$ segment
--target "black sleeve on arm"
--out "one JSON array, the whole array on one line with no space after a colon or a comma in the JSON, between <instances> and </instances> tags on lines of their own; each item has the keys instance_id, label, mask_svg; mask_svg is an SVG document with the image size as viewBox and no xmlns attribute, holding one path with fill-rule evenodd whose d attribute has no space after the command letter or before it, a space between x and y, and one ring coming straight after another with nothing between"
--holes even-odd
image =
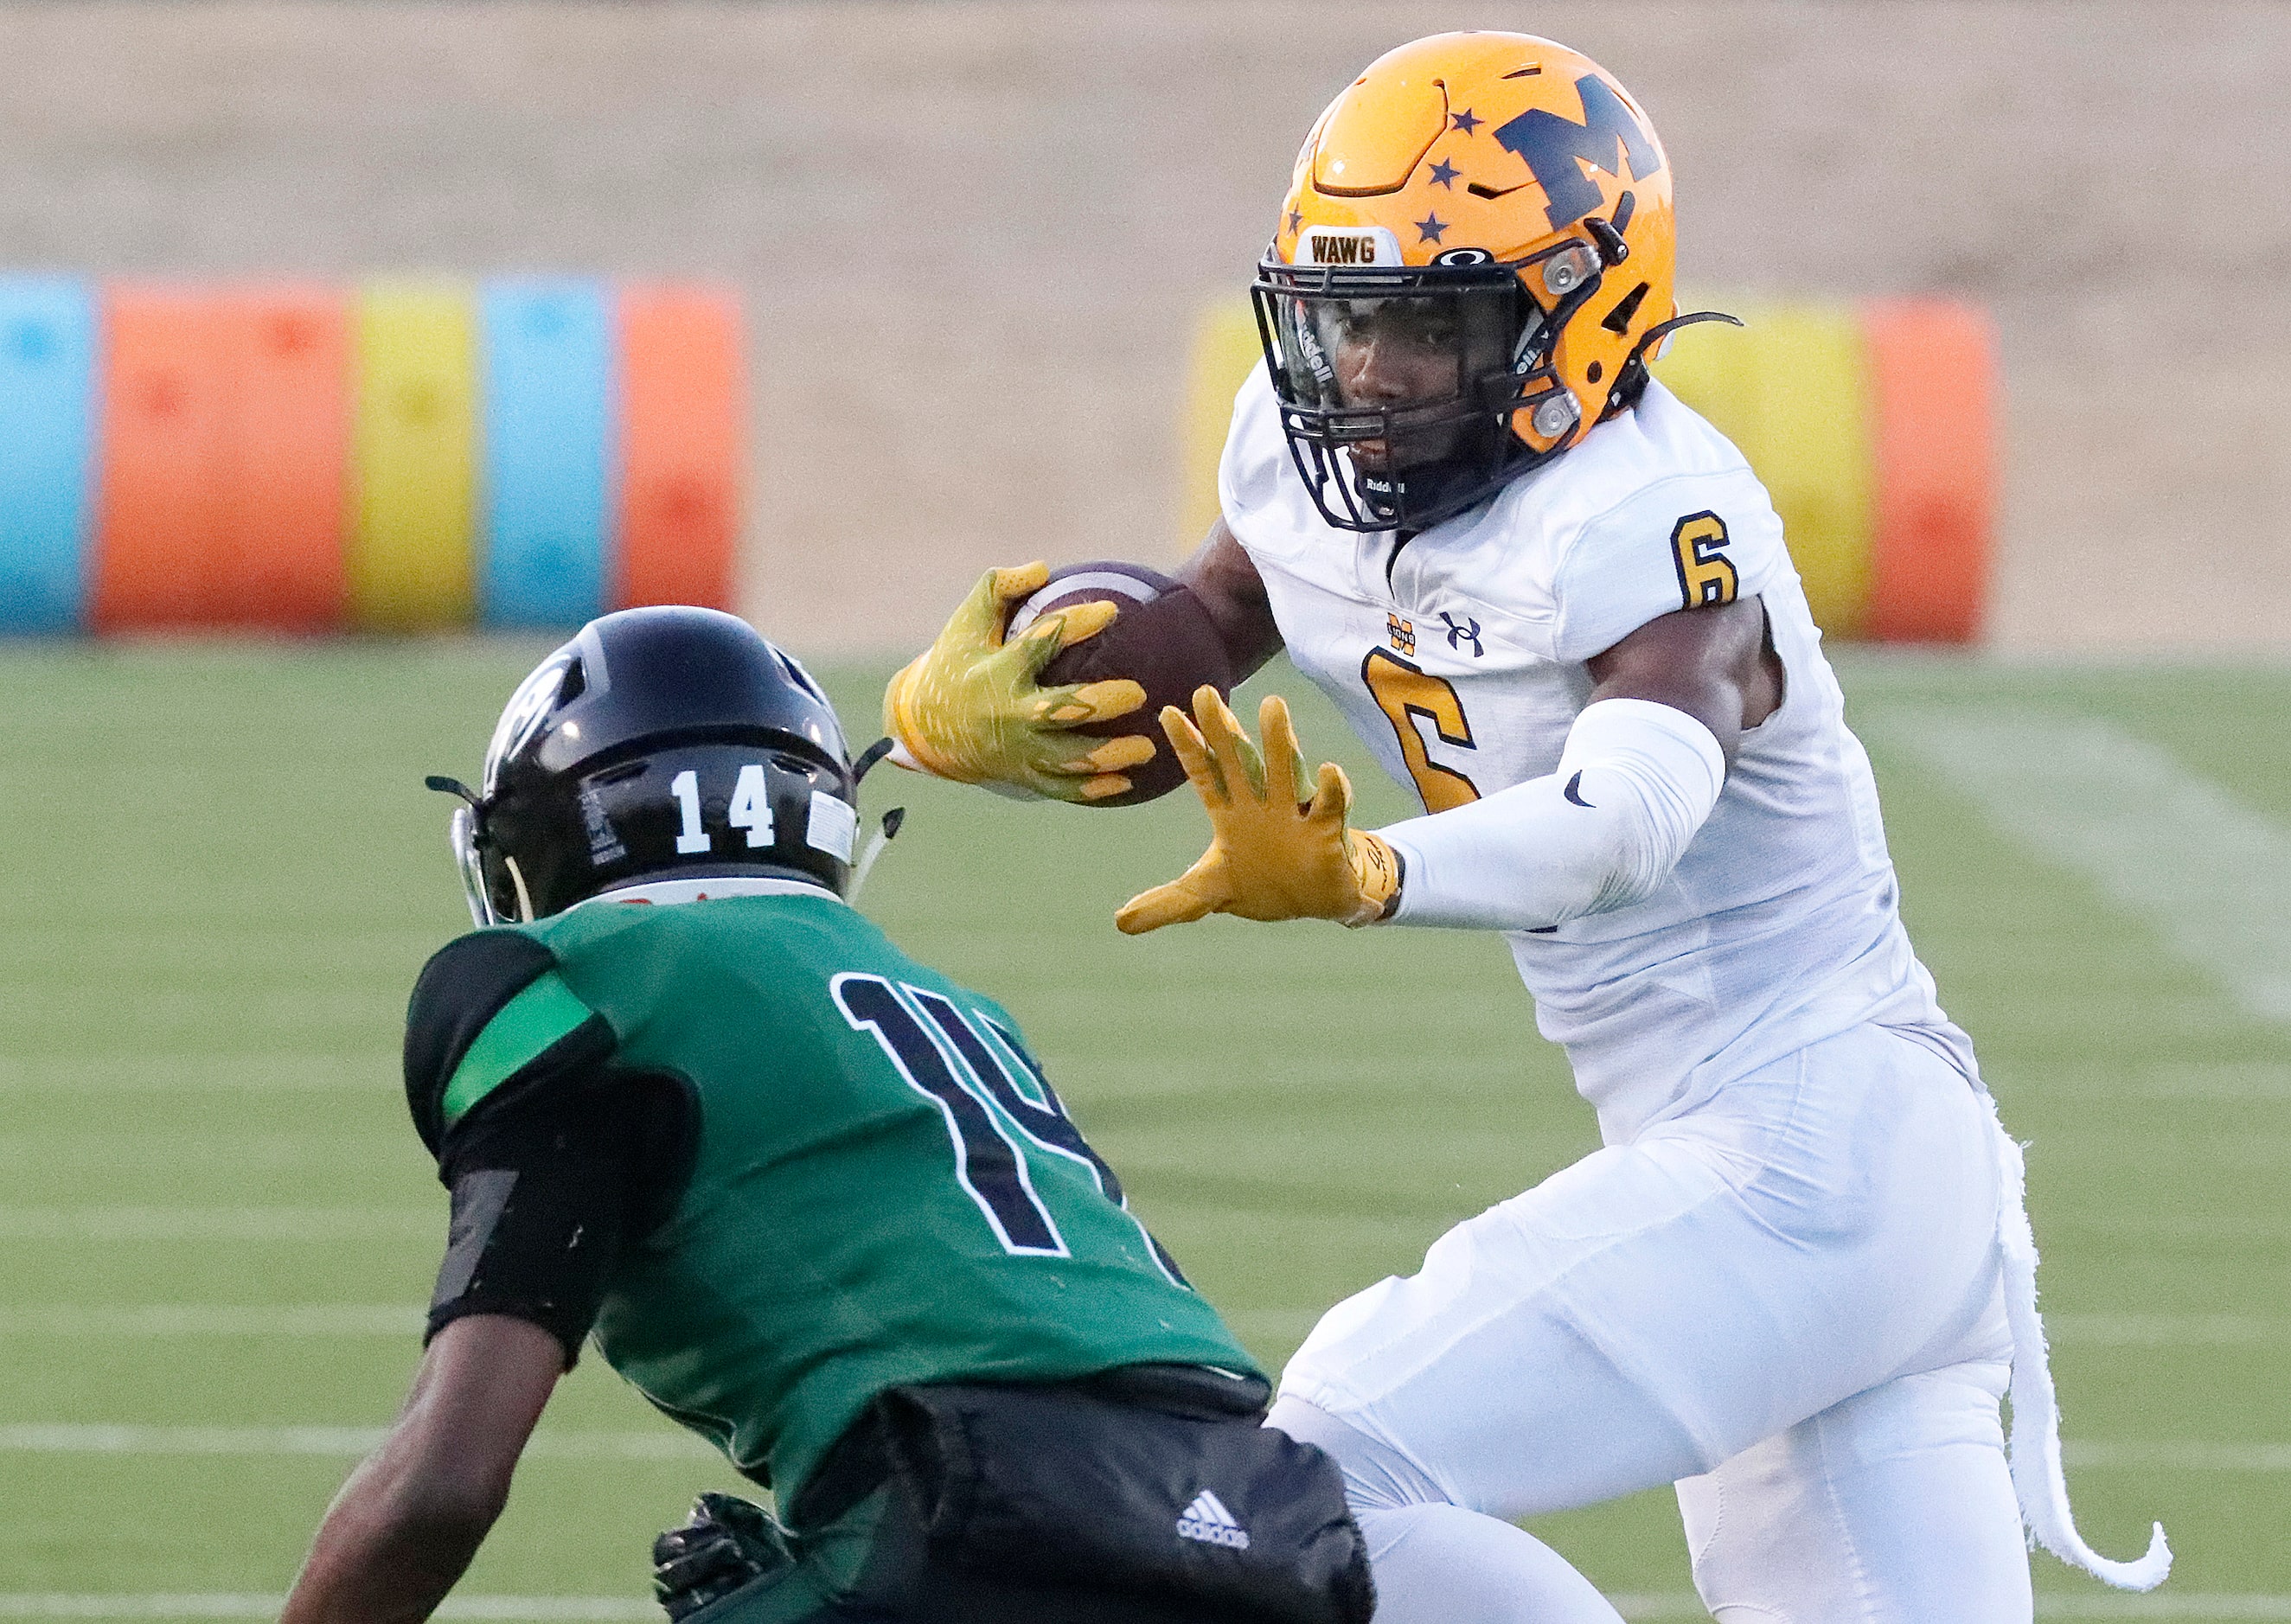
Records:
<instances>
[{"instance_id":1,"label":"black sleeve on arm","mask_svg":"<svg viewBox=\"0 0 2291 1624\"><path fill-rule=\"evenodd\" d=\"M518 930L487 929L461 937L436 953L419 977L408 1011L404 1075L411 1113L454 1200L449 1244L429 1314L428 1335L467 1314L498 1314L525 1319L551 1331L564 1346L568 1368L596 1317L620 1248L644 1238L675 1209L697 1149L697 1113L692 1091L679 1077L615 1065L618 1043L611 1025L563 985L535 986L559 967L548 946ZM502 1015L529 988L543 1002L524 1016ZM498 1017L508 1023L475 1060L470 1056ZM455 1084L468 1060L477 1081Z\"/></svg>"},{"instance_id":2,"label":"black sleeve on arm","mask_svg":"<svg viewBox=\"0 0 2291 1624\"><path fill-rule=\"evenodd\" d=\"M639 1209L643 1161L631 1153L627 1109L637 1100L617 1098L601 1079L587 1087L574 1082L500 1110L481 1108L455 1126L446 1143L439 1175L452 1191L451 1237L429 1311L425 1340L454 1320L472 1314L502 1314L537 1324L559 1338L569 1370L597 1316L609 1274L630 1232L630 1216Z\"/></svg>"}]
</instances>

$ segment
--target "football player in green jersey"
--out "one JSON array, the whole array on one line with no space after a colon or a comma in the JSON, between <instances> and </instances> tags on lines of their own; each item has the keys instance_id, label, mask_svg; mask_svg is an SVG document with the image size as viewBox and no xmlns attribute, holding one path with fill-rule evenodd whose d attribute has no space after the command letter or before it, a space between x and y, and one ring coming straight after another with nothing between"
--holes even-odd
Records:
<instances>
[{"instance_id":1,"label":"football player in green jersey","mask_svg":"<svg viewBox=\"0 0 2291 1624\"><path fill-rule=\"evenodd\" d=\"M458 1580L504 1502L514 1466L557 1381L588 1338L617 1372L776 1496L777 1515L721 1500L661 1542L663 1599L695 1624L864 1620L1029 1624L1360 1624L1373 1607L1364 1555L1327 1458L1260 1425L1267 1384L1219 1318L1128 1210L1114 1174L1081 1138L1005 1010L903 953L848 904L856 783L832 706L800 665L729 615L648 607L596 620L525 679L499 720L481 784L454 816L454 840L478 929L444 947L422 972L408 1009L405 1077L414 1122L452 1194L452 1224L411 1397L382 1446L357 1469L328 1513L285 1609L286 1624L423 1620Z\"/></svg>"}]
</instances>

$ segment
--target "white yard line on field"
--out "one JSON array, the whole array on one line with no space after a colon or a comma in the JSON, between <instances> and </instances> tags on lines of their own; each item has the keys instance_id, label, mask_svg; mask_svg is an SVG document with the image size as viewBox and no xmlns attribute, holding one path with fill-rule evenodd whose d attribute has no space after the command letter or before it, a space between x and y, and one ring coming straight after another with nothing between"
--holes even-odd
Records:
<instances>
[{"instance_id":1,"label":"white yard line on field","mask_svg":"<svg viewBox=\"0 0 2291 1624\"><path fill-rule=\"evenodd\" d=\"M2237 1443L2175 1440L2168 1441L2063 1443L2063 1459L2070 1467L2081 1469L2192 1471L2197 1472L2273 1474L2291 1473L2291 1444L2274 1443Z\"/></svg>"},{"instance_id":2,"label":"white yard line on field","mask_svg":"<svg viewBox=\"0 0 2291 1624\"><path fill-rule=\"evenodd\" d=\"M1865 718L1874 737L1910 748L1982 808L1990 822L2046 859L2082 873L2114 903L2144 920L2183 961L2215 977L2248 1014L2291 1023L2291 833L2166 752L2110 721L2090 717L1972 709L1880 709Z\"/></svg>"},{"instance_id":3,"label":"white yard line on field","mask_svg":"<svg viewBox=\"0 0 2291 1624\"><path fill-rule=\"evenodd\" d=\"M2191 1592L2185 1595L2038 1595L2035 1613L2040 1619L2117 1620L2158 1619L2232 1620L2291 1620L2291 1596L2279 1595Z\"/></svg>"},{"instance_id":4,"label":"white yard line on field","mask_svg":"<svg viewBox=\"0 0 2291 1624\"><path fill-rule=\"evenodd\" d=\"M2024 1060L1997 1068L1985 1068L1986 1078L2000 1097L2020 1098L2030 1094L2112 1100L2123 1099L2259 1102L2291 1100L2291 1065L2263 1062L2233 1061L2206 1063L2179 1062L2118 1070L2106 1065L2033 1066Z\"/></svg>"},{"instance_id":5,"label":"white yard line on field","mask_svg":"<svg viewBox=\"0 0 2291 1624\"><path fill-rule=\"evenodd\" d=\"M75 1423L0 1424L0 1454L207 1455L269 1457L307 1456L355 1458L369 1453L384 1437L383 1428L320 1426L249 1427L149 1426ZM526 1450L527 1459L590 1460L709 1460L718 1457L692 1435L664 1427L653 1431L535 1433Z\"/></svg>"},{"instance_id":6,"label":"white yard line on field","mask_svg":"<svg viewBox=\"0 0 2291 1624\"><path fill-rule=\"evenodd\" d=\"M217 1054L145 1053L0 1057L0 1093L52 1093L74 1097L95 1090L137 1093L219 1089L264 1091L304 1090L356 1091L387 1097L398 1084L388 1058L268 1051Z\"/></svg>"},{"instance_id":7,"label":"white yard line on field","mask_svg":"<svg viewBox=\"0 0 2291 1624\"><path fill-rule=\"evenodd\" d=\"M279 1595L216 1593L82 1595L76 1594L0 1594L0 1619L274 1619L283 1607L285 1597ZM535 1622L538 1624L576 1624L588 1620L648 1620L657 1624L664 1618L655 1603L633 1597L477 1596L449 1597L432 1616L441 1619Z\"/></svg>"},{"instance_id":8,"label":"white yard line on field","mask_svg":"<svg viewBox=\"0 0 2291 1624\"><path fill-rule=\"evenodd\" d=\"M87 1207L0 1207L0 1241L263 1241L323 1242L441 1236L445 1232L444 1211L408 1208L260 1207L244 1208Z\"/></svg>"},{"instance_id":9,"label":"white yard line on field","mask_svg":"<svg viewBox=\"0 0 2291 1624\"><path fill-rule=\"evenodd\" d=\"M2140 1091L2150 1097L2238 1101L2291 1099L2291 1065L2250 1062L2226 1062L2208 1064L2182 1063L2157 1066L2147 1077Z\"/></svg>"},{"instance_id":10,"label":"white yard line on field","mask_svg":"<svg viewBox=\"0 0 2291 1624\"><path fill-rule=\"evenodd\" d=\"M379 1337L403 1339L419 1336L423 1319L421 1309L405 1305L246 1305L161 1304L157 1305L0 1305L0 1335L36 1335L70 1337L162 1338L217 1336L309 1338Z\"/></svg>"},{"instance_id":11,"label":"white yard line on field","mask_svg":"<svg viewBox=\"0 0 2291 1624\"><path fill-rule=\"evenodd\" d=\"M2291 1620L2291 1596L2192 1592L2182 1595L2040 1594L2036 1596L2035 1614L2038 1619L2275 1620ZM1693 1594L1625 1594L1609 1598L1628 1620L1708 1620L1710 1616Z\"/></svg>"},{"instance_id":12,"label":"white yard line on field","mask_svg":"<svg viewBox=\"0 0 2291 1624\"><path fill-rule=\"evenodd\" d=\"M2175 1346L2241 1347L2279 1347L2291 1341L2291 1319L2232 1314L2063 1314L2046 1315L2045 1324L2051 1341L2082 1346L2118 1347Z\"/></svg>"}]
</instances>

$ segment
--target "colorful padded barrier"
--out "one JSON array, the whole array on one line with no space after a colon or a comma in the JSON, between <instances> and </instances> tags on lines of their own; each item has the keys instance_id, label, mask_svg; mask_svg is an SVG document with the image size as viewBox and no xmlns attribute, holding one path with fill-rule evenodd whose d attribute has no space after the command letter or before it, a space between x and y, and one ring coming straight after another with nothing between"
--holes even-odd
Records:
<instances>
[{"instance_id":1,"label":"colorful padded barrier","mask_svg":"<svg viewBox=\"0 0 2291 1624\"><path fill-rule=\"evenodd\" d=\"M638 283L620 290L618 310L621 393L618 567L612 596L617 604L687 603L726 606L732 600L734 562L740 524L746 406L738 303L727 290Z\"/></svg>"},{"instance_id":2,"label":"colorful padded barrier","mask_svg":"<svg viewBox=\"0 0 2291 1624\"><path fill-rule=\"evenodd\" d=\"M662 601L728 607L742 519L744 428L741 322L736 298L722 290L572 277L374 283L360 288L123 282L101 287L66 277L0 278L0 635L197 630L428 631L470 626L560 630L613 607Z\"/></svg>"},{"instance_id":3,"label":"colorful padded barrier","mask_svg":"<svg viewBox=\"0 0 2291 1624\"><path fill-rule=\"evenodd\" d=\"M1771 495L1817 622L1832 637L1860 639L1868 630L1872 611L1875 465L1874 405L1868 345L1857 313L1843 306L1771 304L1739 300L1713 305L1740 316L1744 327L1703 323L1676 334L1671 355L1655 365L1655 375L1743 450Z\"/></svg>"},{"instance_id":4,"label":"colorful padded barrier","mask_svg":"<svg viewBox=\"0 0 2291 1624\"><path fill-rule=\"evenodd\" d=\"M346 358L345 300L319 289L235 290L125 285L109 289L102 307L108 352L91 624L98 632L177 629L261 629L296 632L320 631L341 623L342 603L342 515L346 442L341 382Z\"/></svg>"},{"instance_id":5,"label":"colorful padded barrier","mask_svg":"<svg viewBox=\"0 0 2291 1624\"><path fill-rule=\"evenodd\" d=\"M569 279L518 279L488 283L481 292L484 488L486 538L478 594L480 623L491 628L525 628L578 624L604 612L608 575L613 348L607 295L601 282Z\"/></svg>"},{"instance_id":6,"label":"colorful padded barrier","mask_svg":"<svg viewBox=\"0 0 2291 1624\"><path fill-rule=\"evenodd\" d=\"M0 459L0 633L52 633L76 631L83 623L86 559L90 548L99 367L99 322L93 289L81 281L62 277L0 277L0 443L7 451Z\"/></svg>"},{"instance_id":7,"label":"colorful padded barrier","mask_svg":"<svg viewBox=\"0 0 2291 1624\"><path fill-rule=\"evenodd\" d=\"M354 538L350 553L350 624L361 631L414 632L469 624L476 607L478 371L474 290L451 285L378 284L361 291L355 379Z\"/></svg>"},{"instance_id":8,"label":"colorful padded barrier","mask_svg":"<svg viewBox=\"0 0 2291 1624\"><path fill-rule=\"evenodd\" d=\"M1679 331L1654 374L1740 447L1772 494L1817 620L1831 637L1964 643L1978 638L1985 606L1997 501L1997 363L1992 331L1981 312L1941 301L1879 301L1862 305L1717 299L1682 306L1727 310L1744 318L1742 329L1706 323ZM1216 475L1234 393L1260 357L1255 322L1245 301L1204 310L1195 329L1185 422L1184 548L1195 547L1217 514Z\"/></svg>"},{"instance_id":9,"label":"colorful padded barrier","mask_svg":"<svg viewBox=\"0 0 2291 1624\"><path fill-rule=\"evenodd\" d=\"M1939 301L1893 300L1872 302L1864 310L1877 403L1878 486L1875 525L1871 637L1888 641L1968 641L1979 635L1999 483L1998 448L1998 366L1993 330L1980 312Z\"/></svg>"},{"instance_id":10,"label":"colorful padded barrier","mask_svg":"<svg viewBox=\"0 0 2291 1624\"><path fill-rule=\"evenodd\" d=\"M1218 304L1202 312L1195 328L1189 361L1187 408L1184 428L1184 456L1188 476L1183 495L1182 539L1186 552L1200 544L1220 513L1218 477L1235 392L1264 353L1252 305L1245 300Z\"/></svg>"}]
</instances>

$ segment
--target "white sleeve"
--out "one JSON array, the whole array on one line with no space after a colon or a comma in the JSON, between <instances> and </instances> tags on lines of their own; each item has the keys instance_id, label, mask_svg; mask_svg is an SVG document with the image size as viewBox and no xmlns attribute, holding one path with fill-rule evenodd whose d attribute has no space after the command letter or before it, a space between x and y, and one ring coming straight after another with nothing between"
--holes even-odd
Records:
<instances>
[{"instance_id":1,"label":"white sleeve","mask_svg":"<svg viewBox=\"0 0 2291 1624\"><path fill-rule=\"evenodd\" d=\"M1540 929L1644 900L1665 880L1716 804L1726 774L1724 754L1711 730L1681 710L1648 701L1618 697L1594 703L1576 718L1556 772L1456 808L1407 821L1377 832L1402 856L1403 883L1391 923L1501 929Z\"/></svg>"}]
</instances>

